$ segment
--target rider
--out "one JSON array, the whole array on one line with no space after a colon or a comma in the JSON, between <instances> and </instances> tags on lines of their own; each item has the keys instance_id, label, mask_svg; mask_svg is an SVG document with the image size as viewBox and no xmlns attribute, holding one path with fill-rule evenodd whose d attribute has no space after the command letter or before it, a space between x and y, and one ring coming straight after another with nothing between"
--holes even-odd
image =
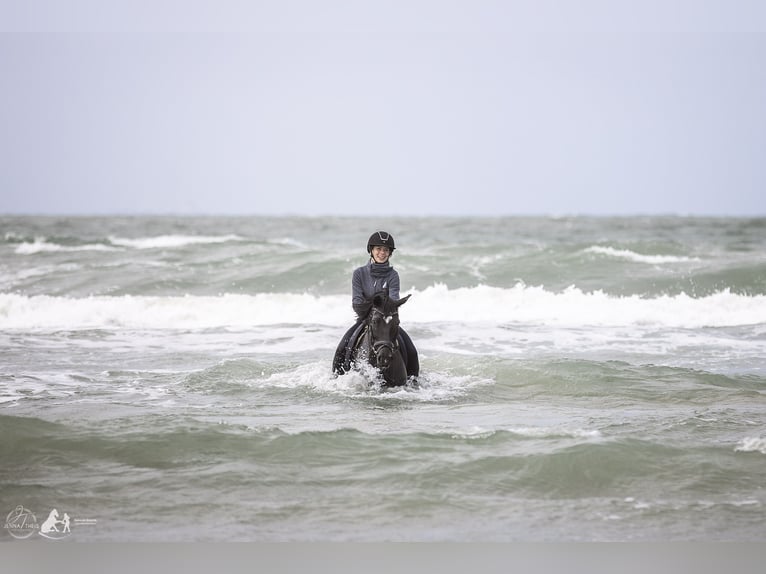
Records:
<instances>
[{"instance_id":1,"label":"rider","mask_svg":"<svg viewBox=\"0 0 766 574\"><path fill-rule=\"evenodd\" d=\"M387 290L390 298L396 300L400 299L400 281L398 273L390 264L389 260L395 248L394 238L388 233L384 231L378 231L371 235L367 244L367 251L370 256L368 263L356 269L353 274L352 281L352 306L357 315L357 321L347 332L342 339L336 351L333 363L333 372L340 373L345 372L346 348L358 326L364 321L372 305L372 298L379 291ZM417 377L419 370L419 362L417 352L408 334L400 326L399 331L400 344L404 346L407 359L407 376Z\"/></svg>"}]
</instances>

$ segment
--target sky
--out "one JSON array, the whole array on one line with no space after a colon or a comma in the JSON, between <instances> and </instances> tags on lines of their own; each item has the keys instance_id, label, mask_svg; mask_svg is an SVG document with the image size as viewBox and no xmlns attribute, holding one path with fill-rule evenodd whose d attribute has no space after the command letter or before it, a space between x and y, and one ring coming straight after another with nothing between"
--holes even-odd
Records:
<instances>
[{"instance_id":1,"label":"sky","mask_svg":"<svg viewBox=\"0 0 766 574\"><path fill-rule=\"evenodd\" d=\"M0 214L160 214L461 216L466 215L766 215L766 3L757 1L435 0L346 1L334 0L132 0L1 0L0 5Z\"/></svg>"}]
</instances>

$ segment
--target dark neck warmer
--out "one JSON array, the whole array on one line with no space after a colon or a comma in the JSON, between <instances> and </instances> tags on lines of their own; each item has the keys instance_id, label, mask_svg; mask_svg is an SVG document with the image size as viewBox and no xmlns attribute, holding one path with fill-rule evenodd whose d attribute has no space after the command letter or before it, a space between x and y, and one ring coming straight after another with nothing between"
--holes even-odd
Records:
<instances>
[{"instance_id":1,"label":"dark neck warmer","mask_svg":"<svg viewBox=\"0 0 766 574\"><path fill-rule=\"evenodd\" d=\"M370 265L371 276L376 277L385 277L389 274L391 267L389 262L383 263L377 263L371 260Z\"/></svg>"}]
</instances>

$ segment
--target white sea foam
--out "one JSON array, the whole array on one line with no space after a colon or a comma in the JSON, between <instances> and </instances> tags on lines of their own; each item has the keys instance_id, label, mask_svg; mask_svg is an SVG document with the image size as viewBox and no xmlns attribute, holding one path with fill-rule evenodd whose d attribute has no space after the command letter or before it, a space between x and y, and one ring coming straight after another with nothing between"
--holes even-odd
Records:
<instances>
[{"instance_id":1,"label":"white sea foam","mask_svg":"<svg viewBox=\"0 0 766 574\"><path fill-rule=\"evenodd\" d=\"M556 439L563 438L590 439L601 438L602 434L598 430L578 429L566 429L554 427L513 427L504 430L512 434L528 438ZM454 438L475 439L488 438L498 433L497 429L487 429L479 426L475 426L469 429L450 435Z\"/></svg>"},{"instance_id":2,"label":"white sea foam","mask_svg":"<svg viewBox=\"0 0 766 574\"><path fill-rule=\"evenodd\" d=\"M439 284L419 292L414 292L413 297L400 312L408 322L450 322L502 324L515 323L571 327L586 326L630 326L634 325L684 327L754 325L766 322L766 295L749 296L731 293L728 289L705 297L696 298L685 294L647 298L636 296L611 296L600 290L587 292L572 286L561 292L553 292L540 287L532 287L519 284L510 288L480 286L469 288L448 289L445 285Z\"/></svg>"},{"instance_id":3,"label":"white sea foam","mask_svg":"<svg viewBox=\"0 0 766 574\"><path fill-rule=\"evenodd\" d=\"M402 321L411 326L418 324L474 324L506 329L513 325L542 327L662 327L685 328L737 326L766 324L766 295L749 296L723 291L697 299L684 294L652 298L611 296L600 291L588 292L572 287L560 292L519 285L506 289L482 286L449 290L445 285L437 285L420 292L414 291L412 299L400 310ZM310 294L262 293L252 295L188 296L163 297L137 296L72 298L48 296L29 296L0 293L0 328L142 328L161 329L231 327L284 324L317 324L335 326L350 324L353 316L348 295L315 296Z\"/></svg>"},{"instance_id":4,"label":"white sea foam","mask_svg":"<svg viewBox=\"0 0 766 574\"><path fill-rule=\"evenodd\" d=\"M109 241L114 245L138 249L178 248L190 245L207 244L214 244L238 241L244 240L239 236L230 234L228 235L215 236L193 235L164 235L152 237L132 238L109 237Z\"/></svg>"},{"instance_id":5,"label":"white sea foam","mask_svg":"<svg viewBox=\"0 0 766 574\"><path fill-rule=\"evenodd\" d=\"M16 246L14 252L19 255L29 255L47 252L74 252L97 251L122 251L127 248L140 250L177 248L190 245L209 244L216 244L244 240L240 236L229 234L216 236L194 235L165 235L136 238L108 237L110 244L98 243L88 243L80 245L64 245L53 242L44 237L37 237L33 242L27 241Z\"/></svg>"},{"instance_id":6,"label":"white sea foam","mask_svg":"<svg viewBox=\"0 0 766 574\"><path fill-rule=\"evenodd\" d=\"M302 242L298 240L288 237L284 237L282 238L275 238L267 240L267 243L274 245L302 248L307 248L308 246Z\"/></svg>"},{"instance_id":7,"label":"white sea foam","mask_svg":"<svg viewBox=\"0 0 766 574\"><path fill-rule=\"evenodd\" d=\"M742 452L759 452L766 455L766 437L745 437L735 449L735 451Z\"/></svg>"},{"instance_id":8,"label":"white sea foam","mask_svg":"<svg viewBox=\"0 0 766 574\"><path fill-rule=\"evenodd\" d=\"M329 361L324 360L300 365L292 369L276 372L252 382L252 386L260 388L303 389L322 394L334 395L361 400L371 399L395 402L430 403L451 400L464 395L476 386L494 384L489 379L466 376L456 376L429 370L421 373L417 386L409 385L393 388L383 388L380 373L373 367L364 364L360 369L338 376L331 374ZM365 432L373 430L366 427Z\"/></svg>"},{"instance_id":9,"label":"white sea foam","mask_svg":"<svg viewBox=\"0 0 766 574\"><path fill-rule=\"evenodd\" d=\"M293 323L345 324L350 321L349 302L345 296L316 297L308 294L275 294L204 296L160 297L138 296L71 298L47 296L27 296L12 294L0 294L0 328L24 328L35 329L62 328L66 329L103 328L196 329L218 327L239 327Z\"/></svg>"},{"instance_id":10,"label":"white sea foam","mask_svg":"<svg viewBox=\"0 0 766 574\"><path fill-rule=\"evenodd\" d=\"M626 259L634 262L652 264L656 265L661 264L685 262L697 262L701 259L694 257L663 255L647 255L634 252L630 250L601 246L592 246L584 250L587 253L594 253L622 259Z\"/></svg>"},{"instance_id":11,"label":"white sea foam","mask_svg":"<svg viewBox=\"0 0 766 574\"><path fill-rule=\"evenodd\" d=\"M451 438L458 439L478 440L492 437L498 432L493 429L487 429L480 426L472 426L471 428L457 432L453 432L450 434Z\"/></svg>"},{"instance_id":12,"label":"white sea foam","mask_svg":"<svg viewBox=\"0 0 766 574\"><path fill-rule=\"evenodd\" d=\"M18 245L14 251L17 255L29 255L47 252L71 252L94 251L119 251L119 248L103 244L96 243L73 246L63 245L49 242L42 238L38 238L31 242L25 242Z\"/></svg>"},{"instance_id":13,"label":"white sea foam","mask_svg":"<svg viewBox=\"0 0 766 574\"><path fill-rule=\"evenodd\" d=\"M599 430L577 429L566 429L546 427L516 427L507 429L511 433L522 436L532 438L556 438L560 437L579 438L599 438L602 436Z\"/></svg>"},{"instance_id":14,"label":"white sea foam","mask_svg":"<svg viewBox=\"0 0 766 574\"><path fill-rule=\"evenodd\" d=\"M298 367L295 371L275 374L264 382L276 386L302 386L309 387L318 392L334 394L356 399L372 398L396 402L428 403L454 399L463 395L475 386L492 383L491 381L464 376L449 375L433 371L421 373L418 386L405 386L393 388L382 388L380 374L375 368L366 365L359 371L353 371L337 377L328 372L327 362Z\"/></svg>"}]
</instances>

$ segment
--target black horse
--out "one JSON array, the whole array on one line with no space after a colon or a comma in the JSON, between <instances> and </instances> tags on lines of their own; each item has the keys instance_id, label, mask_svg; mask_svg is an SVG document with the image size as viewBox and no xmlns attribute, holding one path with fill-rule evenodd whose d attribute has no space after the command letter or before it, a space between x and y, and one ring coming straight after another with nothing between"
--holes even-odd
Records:
<instances>
[{"instance_id":1,"label":"black horse","mask_svg":"<svg viewBox=\"0 0 766 574\"><path fill-rule=\"evenodd\" d=\"M370 302L371 306L366 318L351 329L338 348L333 366L334 373L343 373L349 371L352 364L367 363L380 370L385 386L401 386L407 383L409 377L417 377L419 368L417 353L409 338L399 326L398 308L408 300L410 295L398 300L391 299L386 291L376 293Z\"/></svg>"}]
</instances>

